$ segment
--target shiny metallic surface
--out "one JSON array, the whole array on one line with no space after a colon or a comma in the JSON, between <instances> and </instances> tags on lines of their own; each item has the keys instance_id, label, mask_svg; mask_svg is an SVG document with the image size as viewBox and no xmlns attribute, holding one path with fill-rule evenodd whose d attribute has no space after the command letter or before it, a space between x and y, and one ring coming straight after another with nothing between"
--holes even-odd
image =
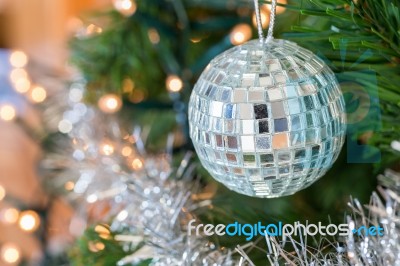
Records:
<instances>
[{"instance_id":1,"label":"shiny metallic surface","mask_svg":"<svg viewBox=\"0 0 400 266\"><path fill-rule=\"evenodd\" d=\"M289 41L273 39L262 44L256 40L229 49L212 60L200 77L193 90L189 105L190 134L197 153L203 165L214 178L236 192L252 196L270 198L292 194L308 186L326 173L336 159L343 145L346 128L345 102L334 74L326 64L313 53Z\"/></svg>"}]
</instances>

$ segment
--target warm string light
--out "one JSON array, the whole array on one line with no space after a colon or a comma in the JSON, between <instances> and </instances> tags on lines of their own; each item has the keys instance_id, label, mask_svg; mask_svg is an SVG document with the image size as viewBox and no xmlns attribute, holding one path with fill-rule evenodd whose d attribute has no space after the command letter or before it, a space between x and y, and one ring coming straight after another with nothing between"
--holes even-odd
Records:
<instances>
[{"instance_id":1,"label":"warm string light","mask_svg":"<svg viewBox=\"0 0 400 266\"><path fill-rule=\"evenodd\" d=\"M252 31L251 27L247 24L237 24L232 30L230 34L230 40L233 45L237 45L242 44L250 39L252 35Z\"/></svg>"},{"instance_id":2,"label":"warm string light","mask_svg":"<svg viewBox=\"0 0 400 266\"><path fill-rule=\"evenodd\" d=\"M103 32L102 28L94 24L91 24L87 26L86 29L85 35L88 36L94 35L95 34L99 34Z\"/></svg>"},{"instance_id":3,"label":"warm string light","mask_svg":"<svg viewBox=\"0 0 400 266\"><path fill-rule=\"evenodd\" d=\"M47 96L47 92L46 91L43 87L39 86L34 86L36 87L33 87L30 93L31 100L36 103L40 103L44 101L45 100Z\"/></svg>"},{"instance_id":4,"label":"warm string light","mask_svg":"<svg viewBox=\"0 0 400 266\"><path fill-rule=\"evenodd\" d=\"M100 150L103 155L109 156L113 154L114 152L114 146L112 144L108 143L105 143L101 144Z\"/></svg>"},{"instance_id":5,"label":"warm string light","mask_svg":"<svg viewBox=\"0 0 400 266\"><path fill-rule=\"evenodd\" d=\"M131 147L127 146L126 146L122 148L121 153L124 157L127 157L131 155L133 151L133 149Z\"/></svg>"},{"instance_id":6,"label":"warm string light","mask_svg":"<svg viewBox=\"0 0 400 266\"><path fill-rule=\"evenodd\" d=\"M166 80L166 86L168 91L171 92L179 92L183 87L183 83L181 79L178 76L174 75L169 75Z\"/></svg>"},{"instance_id":7,"label":"warm string light","mask_svg":"<svg viewBox=\"0 0 400 266\"><path fill-rule=\"evenodd\" d=\"M0 250L1 257L4 262L8 264L16 264L19 262L20 258L20 250L15 244L11 243L5 243L1 248L1 252Z\"/></svg>"},{"instance_id":8,"label":"warm string light","mask_svg":"<svg viewBox=\"0 0 400 266\"><path fill-rule=\"evenodd\" d=\"M153 28L150 28L148 31L148 37L151 43L154 44L158 44L160 40L160 38L159 34L157 30Z\"/></svg>"},{"instance_id":9,"label":"warm string light","mask_svg":"<svg viewBox=\"0 0 400 266\"><path fill-rule=\"evenodd\" d=\"M40 219L38 214L36 212L29 210L21 213L19 217L19 221L18 223L20 228L24 231L31 232L36 231L40 224Z\"/></svg>"},{"instance_id":10,"label":"warm string light","mask_svg":"<svg viewBox=\"0 0 400 266\"><path fill-rule=\"evenodd\" d=\"M101 237L99 238L108 239L110 238L110 232L106 225L96 225L94 229L96 233L99 233L97 234Z\"/></svg>"},{"instance_id":11,"label":"warm string light","mask_svg":"<svg viewBox=\"0 0 400 266\"><path fill-rule=\"evenodd\" d=\"M29 78L29 76L27 72L24 68L14 68L10 73L10 80L13 85L15 90L20 93L24 93L28 92L31 86L31 82ZM13 60L11 60L13 56L11 54L10 59L11 62Z\"/></svg>"},{"instance_id":12,"label":"warm string light","mask_svg":"<svg viewBox=\"0 0 400 266\"><path fill-rule=\"evenodd\" d=\"M134 160L133 158L131 165L134 170L138 170L142 169L143 165L143 163L140 159L136 158Z\"/></svg>"},{"instance_id":13,"label":"warm string light","mask_svg":"<svg viewBox=\"0 0 400 266\"><path fill-rule=\"evenodd\" d=\"M71 181L67 181L64 185L64 188L69 191L72 191L75 187L75 183Z\"/></svg>"},{"instance_id":14,"label":"warm string light","mask_svg":"<svg viewBox=\"0 0 400 266\"><path fill-rule=\"evenodd\" d=\"M103 31L103 29L101 27L94 24L91 24L83 26L76 31L75 36L80 39L84 39L89 38L102 33Z\"/></svg>"},{"instance_id":15,"label":"warm string light","mask_svg":"<svg viewBox=\"0 0 400 266\"><path fill-rule=\"evenodd\" d=\"M189 40L193 43L198 43L203 39L195 37L193 38L192 38Z\"/></svg>"},{"instance_id":16,"label":"warm string light","mask_svg":"<svg viewBox=\"0 0 400 266\"><path fill-rule=\"evenodd\" d=\"M101 251L105 248L105 245L101 242L95 242L92 241L88 242L88 248L91 252L95 253Z\"/></svg>"},{"instance_id":17,"label":"warm string light","mask_svg":"<svg viewBox=\"0 0 400 266\"><path fill-rule=\"evenodd\" d=\"M20 80L24 79L28 79L28 74L26 70L22 68L16 68L12 70L10 74L10 79L12 83L15 83Z\"/></svg>"},{"instance_id":18,"label":"warm string light","mask_svg":"<svg viewBox=\"0 0 400 266\"><path fill-rule=\"evenodd\" d=\"M3 210L1 214L1 218L2 222L9 224L13 224L17 222L19 217L19 212L17 209L13 208L8 208L4 210Z\"/></svg>"},{"instance_id":19,"label":"warm string light","mask_svg":"<svg viewBox=\"0 0 400 266\"><path fill-rule=\"evenodd\" d=\"M269 24L270 18L270 7L269 7L266 5L262 5L260 8L260 16L261 20L262 28L266 28ZM255 27L257 27L257 25L256 14L254 13L252 17L252 22Z\"/></svg>"},{"instance_id":20,"label":"warm string light","mask_svg":"<svg viewBox=\"0 0 400 266\"><path fill-rule=\"evenodd\" d=\"M16 115L16 110L14 106L10 104L6 104L1 106L0 107L0 119L1 119L5 121L11 121L15 119Z\"/></svg>"},{"instance_id":21,"label":"warm string light","mask_svg":"<svg viewBox=\"0 0 400 266\"><path fill-rule=\"evenodd\" d=\"M285 12L286 11L286 7L278 5L276 7L276 14L281 14ZM277 3L280 4L285 5L287 4L287 0L278 0ZM271 5L269 4L265 5L267 6L269 11L271 11Z\"/></svg>"},{"instance_id":22,"label":"warm string light","mask_svg":"<svg viewBox=\"0 0 400 266\"><path fill-rule=\"evenodd\" d=\"M20 51L16 51L10 54L10 62L14 69L10 73L10 77L9 75L10 80L13 85L14 89L19 93L24 94L29 92L29 99L34 103L39 103L43 102L46 98L47 94L46 90L42 87L37 85L32 87L31 81L27 72L24 68L28 62L28 58L26 54Z\"/></svg>"},{"instance_id":23,"label":"warm string light","mask_svg":"<svg viewBox=\"0 0 400 266\"><path fill-rule=\"evenodd\" d=\"M146 97L145 93L141 90L135 89L135 91L134 89L129 97L129 100L134 103L138 103L142 102L145 98Z\"/></svg>"},{"instance_id":24,"label":"warm string light","mask_svg":"<svg viewBox=\"0 0 400 266\"><path fill-rule=\"evenodd\" d=\"M122 106L122 102L120 97L114 94L106 94L99 99L98 104L99 109L105 113L110 113L108 114L114 113L120 110Z\"/></svg>"},{"instance_id":25,"label":"warm string light","mask_svg":"<svg viewBox=\"0 0 400 266\"><path fill-rule=\"evenodd\" d=\"M26 54L24 52L20 51L15 51L11 53L10 58L9 60L11 65L15 68L22 68L26 66L28 62L28 58Z\"/></svg>"},{"instance_id":26,"label":"warm string light","mask_svg":"<svg viewBox=\"0 0 400 266\"><path fill-rule=\"evenodd\" d=\"M129 78L125 78L123 81L122 85L122 89L124 93L130 93L134 90L135 86L135 84L133 80Z\"/></svg>"},{"instance_id":27,"label":"warm string light","mask_svg":"<svg viewBox=\"0 0 400 266\"><path fill-rule=\"evenodd\" d=\"M27 78L20 78L14 82L14 88L17 92L21 93L25 93L28 92L31 86L31 83L29 79Z\"/></svg>"},{"instance_id":28,"label":"warm string light","mask_svg":"<svg viewBox=\"0 0 400 266\"><path fill-rule=\"evenodd\" d=\"M113 4L115 9L123 15L125 16L129 16L133 15L136 11L137 7L136 2L132 0L113 0Z\"/></svg>"}]
</instances>

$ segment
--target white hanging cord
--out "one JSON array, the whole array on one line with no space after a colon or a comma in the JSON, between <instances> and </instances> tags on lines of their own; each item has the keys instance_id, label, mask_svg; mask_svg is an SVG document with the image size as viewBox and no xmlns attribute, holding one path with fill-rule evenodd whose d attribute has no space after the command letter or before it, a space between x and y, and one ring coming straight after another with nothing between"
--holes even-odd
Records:
<instances>
[{"instance_id":1,"label":"white hanging cord","mask_svg":"<svg viewBox=\"0 0 400 266\"><path fill-rule=\"evenodd\" d=\"M272 0L271 4L271 8L270 21L268 32L266 42L267 42L272 39L273 39L273 33L275 21L276 9L277 4L277 0Z\"/></svg>"},{"instance_id":2,"label":"white hanging cord","mask_svg":"<svg viewBox=\"0 0 400 266\"><path fill-rule=\"evenodd\" d=\"M265 42L267 42L272 39L273 39L273 33L275 21L276 8L277 4L277 0L271 0L271 10L269 27L267 35ZM261 43L264 42L264 38L263 33L262 24L259 6L258 0L254 0L255 13L256 17L257 26L259 38Z\"/></svg>"},{"instance_id":3,"label":"white hanging cord","mask_svg":"<svg viewBox=\"0 0 400 266\"><path fill-rule=\"evenodd\" d=\"M262 43L264 41L262 25L261 17L260 12L258 0L254 0L254 4L255 10L256 19L258 31L260 43Z\"/></svg>"}]
</instances>

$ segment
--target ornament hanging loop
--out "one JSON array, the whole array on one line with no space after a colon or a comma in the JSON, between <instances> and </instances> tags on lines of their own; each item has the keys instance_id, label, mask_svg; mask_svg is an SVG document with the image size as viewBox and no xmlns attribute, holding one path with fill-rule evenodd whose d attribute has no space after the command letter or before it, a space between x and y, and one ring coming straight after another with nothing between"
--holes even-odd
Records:
<instances>
[{"instance_id":1,"label":"ornament hanging loop","mask_svg":"<svg viewBox=\"0 0 400 266\"><path fill-rule=\"evenodd\" d=\"M264 39L263 34L262 23L261 18L259 5L258 0L254 0L254 4L256 19L257 26L258 32L260 43L263 43Z\"/></svg>"},{"instance_id":2,"label":"ornament hanging loop","mask_svg":"<svg viewBox=\"0 0 400 266\"><path fill-rule=\"evenodd\" d=\"M277 0L272 0L271 5L270 23L269 26L267 35L266 42L271 41L269 40L273 39L273 33L274 29L275 21L276 12Z\"/></svg>"},{"instance_id":3,"label":"ornament hanging loop","mask_svg":"<svg viewBox=\"0 0 400 266\"><path fill-rule=\"evenodd\" d=\"M273 38L273 34L275 22L276 8L277 4L277 0L271 0L271 7L270 22L266 39L264 39L263 32L262 23L259 5L258 0L254 0L254 4L256 19L258 32L260 43L268 42L269 41Z\"/></svg>"}]
</instances>

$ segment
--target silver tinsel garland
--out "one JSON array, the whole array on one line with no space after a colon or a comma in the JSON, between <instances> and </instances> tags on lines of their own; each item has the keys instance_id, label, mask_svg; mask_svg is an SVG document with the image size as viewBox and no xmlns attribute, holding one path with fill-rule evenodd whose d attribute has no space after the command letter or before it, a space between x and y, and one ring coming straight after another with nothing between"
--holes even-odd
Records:
<instances>
[{"instance_id":1,"label":"silver tinsel garland","mask_svg":"<svg viewBox=\"0 0 400 266\"><path fill-rule=\"evenodd\" d=\"M119 261L118 265L131 265L146 259L152 259L152 265L255 265L248 254L248 250L253 248L258 244L251 242L239 245L233 250L217 246L206 238L188 234L186 228L189 220L195 218L194 210L211 204L211 198L200 201L195 200L199 187L194 176L194 165L190 163L191 153L185 155L177 169L172 166L172 151L173 137L168 138L166 151L155 155L146 153L145 147L145 134L138 128L134 128L131 134L119 124L115 116L106 115L82 102L84 87L83 82L76 82L71 85L67 99L67 107L58 125L59 130L68 136L59 150L54 154L49 154L43 164L47 169L62 170L55 179L61 185L73 182L73 190L67 197L77 206L78 214L86 219L88 223L109 222L111 231L124 233L115 236L126 249L141 245L139 249ZM386 233L382 236L358 236L351 234L344 238L333 242L320 238L318 247L310 247L306 237L296 239L289 237L282 239L271 237L264 238L267 244L265 263L273 265L400 265L399 186L400 174L390 170L378 178L380 183L387 188L377 188L382 198L373 192L370 204L364 206L357 200L351 200L349 206L352 212L347 218L350 228L377 225L384 227Z\"/></svg>"},{"instance_id":2,"label":"silver tinsel garland","mask_svg":"<svg viewBox=\"0 0 400 266\"><path fill-rule=\"evenodd\" d=\"M195 209L209 205L211 201L205 200L200 202L192 200L198 190L197 182L193 178L194 165L189 162L193 154L188 152L181 161L178 169L174 170L172 164L172 152L173 137L168 138L166 151L154 155L146 153L144 133L138 128L134 128L131 134L121 128L116 118L112 115L106 115L96 109L85 104L81 101L84 91L82 82L75 82L70 87L68 98L68 108L64 113L62 119L58 124L59 130L68 136L67 140L72 148L66 149L66 144L55 154L50 154L43 163L47 169L63 169L56 179L62 185L72 181L74 185L73 191L67 196L78 209L78 213L87 219L88 223L109 222L111 231L119 232L124 230L124 234L115 236L127 248L144 243L142 247L133 254L121 260L117 265L129 265L151 258L153 265L233 265L232 252L227 249L220 248L206 238L188 235L185 230L186 223L194 217L192 213Z\"/></svg>"},{"instance_id":3,"label":"silver tinsel garland","mask_svg":"<svg viewBox=\"0 0 400 266\"><path fill-rule=\"evenodd\" d=\"M400 265L400 199L399 194L390 188L385 189L378 187L381 197L374 191L369 204L364 206L356 199L351 200L348 205L352 213L347 218L347 222L351 230L360 227L380 226L384 228L383 236L378 235L372 236L356 235L350 232L348 236L335 242L330 242L326 239L321 237L317 248L312 248L307 245L307 239L301 238L299 242L290 237L280 240L274 237L267 237L266 240L268 248L268 259L271 265L280 265L279 262L283 262L287 265L352 265L356 266L367 265L381 266L394 265ZM389 180L400 179L400 174L389 170L384 175L379 178ZM295 252L287 252L288 248Z\"/></svg>"}]
</instances>

